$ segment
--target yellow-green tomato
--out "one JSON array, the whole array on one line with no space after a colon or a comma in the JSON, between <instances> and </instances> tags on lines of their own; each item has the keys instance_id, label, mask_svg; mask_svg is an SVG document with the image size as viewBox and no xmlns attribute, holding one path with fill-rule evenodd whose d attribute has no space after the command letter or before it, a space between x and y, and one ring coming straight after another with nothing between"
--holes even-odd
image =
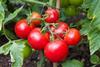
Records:
<instances>
[{"instance_id":1,"label":"yellow-green tomato","mask_svg":"<svg viewBox=\"0 0 100 67\"><path fill-rule=\"evenodd\" d=\"M69 3L72 5L76 6L80 6L83 2L83 0L69 0Z\"/></svg>"},{"instance_id":2,"label":"yellow-green tomato","mask_svg":"<svg viewBox=\"0 0 100 67\"><path fill-rule=\"evenodd\" d=\"M27 44L25 44L25 47L24 47L22 52L23 54L24 59L28 58L32 53L32 51L31 47Z\"/></svg>"},{"instance_id":3,"label":"yellow-green tomato","mask_svg":"<svg viewBox=\"0 0 100 67\"><path fill-rule=\"evenodd\" d=\"M76 7L72 6L68 6L67 9L66 7L64 11L67 16L74 16L78 14L78 11Z\"/></svg>"},{"instance_id":4,"label":"yellow-green tomato","mask_svg":"<svg viewBox=\"0 0 100 67\"><path fill-rule=\"evenodd\" d=\"M61 0L61 7L64 8L68 6L69 4L69 0Z\"/></svg>"}]
</instances>

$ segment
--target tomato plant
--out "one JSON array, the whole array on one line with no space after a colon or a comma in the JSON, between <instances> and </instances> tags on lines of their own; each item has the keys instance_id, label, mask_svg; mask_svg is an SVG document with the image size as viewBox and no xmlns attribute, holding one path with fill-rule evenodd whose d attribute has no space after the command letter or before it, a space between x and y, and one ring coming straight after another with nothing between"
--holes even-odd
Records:
<instances>
[{"instance_id":1,"label":"tomato plant","mask_svg":"<svg viewBox=\"0 0 100 67\"><path fill-rule=\"evenodd\" d=\"M29 66L36 67L84 67L100 67L100 55L99 57L100 49L100 25L99 20L100 22L100 15L99 17L100 11L100 0L1 0L0 3L0 59L1 65L4 65L4 67L9 67L7 66L14 67L31 67ZM32 51L36 50L35 51L35 52ZM9 62L10 59L10 64Z\"/></svg>"}]
</instances>

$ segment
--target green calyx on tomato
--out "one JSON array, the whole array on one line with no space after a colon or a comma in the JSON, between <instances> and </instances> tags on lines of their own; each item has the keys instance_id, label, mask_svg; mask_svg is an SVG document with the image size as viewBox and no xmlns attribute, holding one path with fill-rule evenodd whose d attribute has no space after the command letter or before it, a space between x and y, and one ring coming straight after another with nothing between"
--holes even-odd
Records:
<instances>
[{"instance_id":1,"label":"green calyx on tomato","mask_svg":"<svg viewBox=\"0 0 100 67\"><path fill-rule=\"evenodd\" d=\"M78 9L74 6L68 6L67 9L66 7L64 11L67 16L74 16L78 14Z\"/></svg>"}]
</instances>

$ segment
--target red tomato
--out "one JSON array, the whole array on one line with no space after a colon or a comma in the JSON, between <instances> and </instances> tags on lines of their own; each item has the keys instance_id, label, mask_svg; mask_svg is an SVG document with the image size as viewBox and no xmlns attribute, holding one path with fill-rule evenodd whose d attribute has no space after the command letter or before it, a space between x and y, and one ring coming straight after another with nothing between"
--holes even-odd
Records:
<instances>
[{"instance_id":1,"label":"red tomato","mask_svg":"<svg viewBox=\"0 0 100 67\"><path fill-rule=\"evenodd\" d=\"M45 48L44 50L44 54L46 57L48 59L53 62L59 62L64 60L68 55L68 50L69 52L67 44L62 40L56 40L56 41L48 43Z\"/></svg>"},{"instance_id":2,"label":"red tomato","mask_svg":"<svg viewBox=\"0 0 100 67\"><path fill-rule=\"evenodd\" d=\"M15 32L18 37L23 39L27 38L27 37L29 34L31 30L31 28L28 24L26 19L21 19L23 20L20 20L16 23L15 28Z\"/></svg>"},{"instance_id":3,"label":"red tomato","mask_svg":"<svg viewBox=\"0 0 100 67\"><path fill-rule=\"evenodd\" d=\"M65 32L67 31L69 27L68 24L67 24L64 22L59 22L57 27L54 32L56 35L57 36L58 36L63 39L64 37Z\"/></svg>"},{"instance_id":4,"label":"red tomato","mask_svg":"<svg viewBox=\"0 0 100 67\"><path fill-rule=\"evenodd\" d=\"M41 32L40 28L36 28L34 29L30 32L30 33L28 37L28 41L31 47L37 50L41 50L44 49L44 48L48 42L49 40L45 37L45 33L44 36Z\"/></svg>"},{"instance_id":5,"label":"red tomato","mask_svg":"<svg viewBox=\"0 0 100 67\"><path fill-rule=\"evenodd\" d=\"M58 11L55 9L50 8L46 10L45 13L47 16L47 18L45 20L46 22L51 23L55 23L59 18L59 11Z\"/></svg>"},{"instance_id":6,"label":"red tomato","mask_svg":"<svg viewBox=\"0 0 100 67\"><path fill-rule=\"evenodd\" d=\"M31 25L36 25L36 26L41 24L41 20L39 19L41 19L41 15L37 12L32 12L32 14L30 18L31 20Z\"/></svg>"},{"instance_id":7,"label":"red tomato","mask_svg":"<svg viewBox=\"0 0 100 67\"><path fill-rule=\"evenodd\" d=\"M79 36L81 36L79 30L75 29L76 28L72 28L70 29L69 29L67 33L65 35L64 39L67 43L69 45L77 45L79 42L81 37Z\"/></svg>"},{"instance_id":8,"label":"red tomato","mask_svg":"<svg viewBox=\"0 0 100 67\"><path fill-rule=\"evenodd\" d=\"M47 40L50 40L50 32L46 32L44 35L44 38L45 36Z\"/></svg>"}]
</instances>

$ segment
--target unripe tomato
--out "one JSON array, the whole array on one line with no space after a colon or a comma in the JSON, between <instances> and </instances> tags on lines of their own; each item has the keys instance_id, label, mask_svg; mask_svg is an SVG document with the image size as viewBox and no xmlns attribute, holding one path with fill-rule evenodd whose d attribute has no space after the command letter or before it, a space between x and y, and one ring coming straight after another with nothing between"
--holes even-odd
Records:
<instances>
[{"instance_id":1,"label":"unripe tomato","mask_svg":"<svg viewBox=\"0 0 100 67\"><path fill-rule=\"evenodd\" d=\"M78 14L78 9L74 6L68 6L67 9L66 7L64 11L67 16L74 16Z\"/></svg>"},{"instance_id":2,"label":"unripe tomato","mask_svg":"<svg viewBox=\"0 0 100 67\"><path fill-rule=\"evenodd\" d=\"M58 36L63 39L64 37L65 32L67 31L69 27L67 23L63 22L58 22L58 25L56 29L54 30L55 36Z\"/></svg>"},{"instance_id":3,"label":"unripe tomato","mask_svg":"<svg viewBox=\"0 0 100 67\"><path fill-rule=\"evenodd\" d=\"M23 39L27 38L27 37L29 34L31 30L31 28L28 24L27 20L25 19L21 19L23 20L20 20L16 23L15 28L15 32L18 37Z\"/></svg>"},{"instance_id":4,"label":"unripe tomato","mask_svg":"<svg viewBox=\"0 0 100 67\"><path fill-rule=\"evenodd\" d=\"M40 28L37 28L33 29L30 33L28 37L28 41L31 47L37 50L41 50L44 49L44 48L49 41L47 37L45 37L45 34L42 34Z\"/></svg>"},{"instance_id":5,"label":"unripe tomato","mask_svg":"<svg viewBox=\"0 0 100 67\"><path fill-rule=\"evenodd\" d=\"M25 59L29 57L32 53L32 51L31 47L27 44L25 44L25 46L22 51L24 58Z\"/></svg>"},{"instance_id":6,"label":"unripe tomato","mask_svg":"<svg viewBox=\"0 0 100 67\"><path fill-rule=\"evenodd\" d=\"M61 0L61 7L63 8L68 7L69 3L69 0Z\"/></svg>"},{"instance_id":7,"label":"unripe tomato","mask_svg":"<svg viewBox=\"0 0 100 67\"><path fill-rule=\"evenodd\" d=\"M68 45L62 40L55 40L57 41L50 42L47 44L44 50L44 54L47 59L53 62L60 62L64 60L68 55Z\"/></svg>"},{"instance_id":8,"label":"unripe tomato","mask_svg":"<svg viewBox=\"0 0 100 67\"><path fill-rule=\"evenodd\" d=\"M46 22L51 23L55 23L59 18L59 11L57 11L57 9L48 8L45 12L45 13L47 16L47 18L45 20Z\"/></svg>"},{"instance_id":9,"label":"unripe tomato","mask_svg":"<svg viewBox=\"0 0 100 67\"><path fill-rule=\"evenodd\" d=\"M41 15L37 12L32 12L32 14L30 18L31 22L31 25L36 25L36 26L41 24L41 20L39 19L41 19Z\"/></svg>"},{"instance_id":10,"label":"unripe tomato","mask_svg":"<svg viewBox=\"0 0 100 67\"><path fill-rule=\"evenodd\" d=\"M80 32L78 32L80 31L74 28L70 28L72 29L69 29L67 33L65 35L64 39L68 45L77 45L79 43L81 36Z\"/></svg>"},{"instance_id":11,"label":"unripe tomato","mask_svg":"<svg viewBox=\"0 0 100 67\"><path fill-rule=\"evenodd\" d=\"M76 6L80 6L83 2L83 0L69 0L69 3L72 5Z\"/></svg>"}]
</instances>

